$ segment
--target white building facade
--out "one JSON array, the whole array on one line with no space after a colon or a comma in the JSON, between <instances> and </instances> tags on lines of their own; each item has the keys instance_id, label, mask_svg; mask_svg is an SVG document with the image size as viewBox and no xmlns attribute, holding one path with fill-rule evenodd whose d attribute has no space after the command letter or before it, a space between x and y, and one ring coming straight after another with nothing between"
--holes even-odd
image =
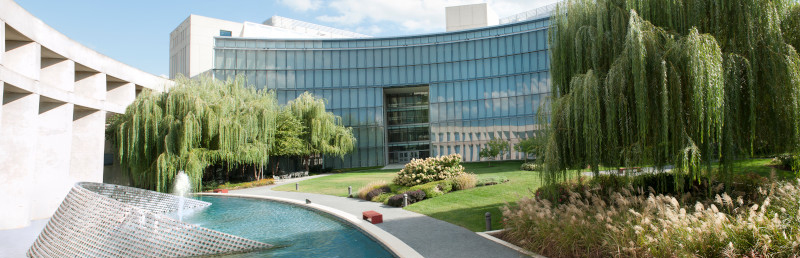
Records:
<instances>
[{"instance_id":1,"label":"white building facade","mask_svg":"<svg viewBox=\"0 0 800 258\"><path fill-rule=\"evenodd\" d=\"M105 135L106 118L111 114L123 113L139 92L145 89L163 91L172 85L172 81L147 73L114 60L76 42L47 25L11 0L0 0L0 85L2 100L0 107L0 188L4 190L0 197L0 230L25 227L31 220L47 218L52 215L72 185L77 181L103 182Z\"/></svg>"}]
</instances>

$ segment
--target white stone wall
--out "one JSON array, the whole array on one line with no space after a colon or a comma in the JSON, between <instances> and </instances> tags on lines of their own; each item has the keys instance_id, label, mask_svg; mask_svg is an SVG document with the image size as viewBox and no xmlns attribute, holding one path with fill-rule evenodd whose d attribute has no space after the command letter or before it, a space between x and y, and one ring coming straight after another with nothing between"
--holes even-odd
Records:
<instances>
[{"instance_id":1,"label":"white stone wall","mask_svg":"<svg viewBox=\"0 0 800 258\"><path fill-rule=\"evenodd\" d=\"M500 22L498 16L490 9L486 3L482 3L476 4L446 7L445 9L446 15L446 31L455 31L496 25Z\"/></svg>"},{"instance_id":2,"label":"white stone wall","mask_svg":"<svg viewBox=\"0 0 800 258\"><path fill-rule=\"evenodd\" d=\"M102 182L104 168L105 126L107 115L115 113L122 113L144 87L157 91L166 90L173 82L123 64L75 42L37 19L11 0L0 0L0 82L0 96L2 100L0 107L0 188L4 190L0 197L0 230L24 227L33 219L47 218L51 216L74 183L79 181Z\"/></svg>"}]
</instances>

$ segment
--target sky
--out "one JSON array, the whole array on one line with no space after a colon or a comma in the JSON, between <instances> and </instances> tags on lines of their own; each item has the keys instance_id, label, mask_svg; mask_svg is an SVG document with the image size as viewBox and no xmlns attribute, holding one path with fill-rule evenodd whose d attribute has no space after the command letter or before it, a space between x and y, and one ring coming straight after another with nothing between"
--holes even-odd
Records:
<instances>
[{"instance_id":1,"label":"sky","mask_svg":"<svg viewBox=\"0 0 800 258\"><path fill-rule=\"evenodd\" d=\"M53 28L82 44L114 59L155 75L167 75L169 71L169 33L191 14L239 22L247 21L260 23L272 16L276 15L374 36L410 35L445 31L445 7L486 2L501 18L553 3L558 0L326 0L276 0L272 1L256 0L166 0L156 1L146 0L128 1L106 0L72 0L64 1L42 0L16 0L18 4Z\"/></svg>"}]
</instances>

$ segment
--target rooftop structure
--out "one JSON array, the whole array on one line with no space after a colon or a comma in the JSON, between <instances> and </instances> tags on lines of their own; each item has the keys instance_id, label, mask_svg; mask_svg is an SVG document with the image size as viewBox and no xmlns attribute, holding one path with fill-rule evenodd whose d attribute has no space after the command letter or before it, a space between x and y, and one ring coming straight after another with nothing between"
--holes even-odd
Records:
<instances>
[{"instance_id":1,"label":"rooftop structure","mask_svg":"<svg viewBox=\"0 0 800 258\"><path fill-rule=\"evenodd\" d=\"M212 70L214 37L276 38L361 38L370 36L278 16L274 16L268 19L261 24L249 22L240 23L195 15L191 15L170 33L170 78L174 79L180 74L187 77L194 77Z\"/></svg>"}]
</instances>

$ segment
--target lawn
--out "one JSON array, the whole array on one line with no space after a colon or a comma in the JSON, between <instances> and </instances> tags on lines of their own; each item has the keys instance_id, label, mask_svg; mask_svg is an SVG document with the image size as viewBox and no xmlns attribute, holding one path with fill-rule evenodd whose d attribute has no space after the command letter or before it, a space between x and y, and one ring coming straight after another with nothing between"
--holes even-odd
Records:
<instances>
[{"instance_id":1,"label":"lawn","mask_svg":"<svg viewBox=\"0 0 800 258\"><path fill-rule=\"evenodd\" d=\"M499 208L509 203L514 203L523 196L530 196L531 192L541 185L538 172L520 171L521 161L507 161L505 162L492 162L490 168L486 162L470 163L462 163L466 171L476 174L478 178L503 176L509 179L507 183L452 192L436 198L426 200L410 205L406 209L462 226L474 231L485 231L485 226L484 220L486 211L492 214L493 229L502 228L501 222L502 216ZM354 194L362 187L370 182L383 180L390 183L398 170L367 170L361 171L337 174L308 180L300 182L300 191L305 192L341 196L347 196L347 187L352 185ZM294 184L278 186L273 190L284 191L294 191Z\"/></svg>"},{"instance_id":2,"label":"lawn","mask_svg":"<svg viewBox=\"0 0 800 258\"><path fill-rule=\"evenodd\" d=\"M426 215L464 227L473 231L485 231L485 213L490 212L492 216L492 229L502 229L500 207L510 204L514 205L522 197L531 195L542 183L538 172L524 171L520 170L521 161L505 161L503 162L492 162L492 168L486 162L470 163L462 163L466 171L476 174L478 178L502 176L508 178L509 182L496 185L479 187L461 191L455 191L436 198L426 200L410 205L405 209ZM390 183L398 170L387 170L371 169L367 170L336 174L324 177L307 180L300 182L300 191L305 192L347 197L347 187L352 185L354 196L358 189L371 182L383 180ZM734 167L737 173L753 172L763 176L770 176L772 168L767 166L771 159L750 159L737 162ZM273 188L279 191L294 191L294 185L290 184ZM776 175L782 178L791 176L791 172L776 170Z\"/></svg>"},{"instance_id":3,"label":"lawn","mask_svg":"<svg viewBox=\"0 0 800 258\"><path fill-rule=\"evenodd\" d=\"M311 179L299 182L299 187L301 192L316 193L337 196L346 197L348 192L348 186L352 186L354 196L357 193L358 189L373 181L383 181L390 182L394 176L399 170L387 170L374 169L368 170L335 174L319 178ZM275 187L273 190L282 191L295 191L295 184L288 184Z\"/></svg>"}]
</instances>

